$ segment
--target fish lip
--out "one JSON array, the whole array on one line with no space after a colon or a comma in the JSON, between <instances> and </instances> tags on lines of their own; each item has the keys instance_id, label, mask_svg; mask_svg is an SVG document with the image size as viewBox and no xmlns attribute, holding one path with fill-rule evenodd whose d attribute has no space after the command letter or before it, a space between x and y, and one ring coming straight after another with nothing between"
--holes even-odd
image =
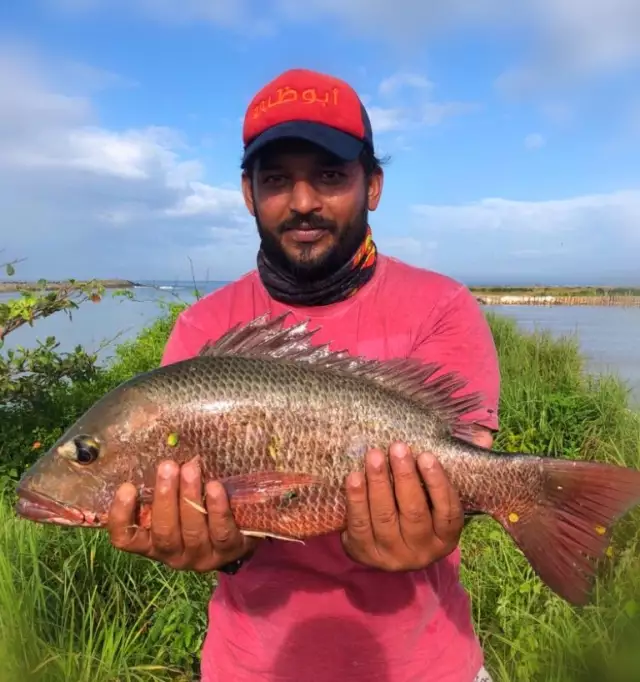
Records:
<instances>
[{"instance_id":1,"label":"fish lip","mask_svg":"<svg viewBox=\"0 0 640 682\"><path fill-rule=\"evenodd\" d=\"M98 521L97 514L88 514L79 509L62 504L45 494L28 488L21 488L17 489L18 499L15 510L20 517L36 522L70 526L96 526Z\"/></svg>"}]
</instances>

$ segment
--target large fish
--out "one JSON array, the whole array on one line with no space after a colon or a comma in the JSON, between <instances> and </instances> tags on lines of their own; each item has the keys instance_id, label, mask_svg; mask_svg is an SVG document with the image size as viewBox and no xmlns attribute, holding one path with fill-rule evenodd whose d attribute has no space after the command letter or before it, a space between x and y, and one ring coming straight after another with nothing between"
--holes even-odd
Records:
<instances>
[{"instance_id":1,"label":"large fish","mask_svg":"<svg viewBox=\"0 0 640 682\"><path fill-rule=\"evenodd\" d=\"M395 439L407 442L414 452L431 451L438 457L469 514L489 514L505 528L542 580L553 590L574 605L588 602L597 564L608 547L612 523L640 501L640 471L605 464L490 451L472 444L463 416L481 403L479 394L459 396L465 382L453 373L433 378L439 367L405 359L382 362L355 358L311 343L312 333L305 322L286 328L284 315L270 322L264 316L238 327L203 348L199 356L136 376L108 393L91 407L23 477L18 487L17 513L30 520L69 526L104 527L117 486L129 480L140 490L140 523L148 526L157 464L165 457L182 463L200 455L205 480L220 479L226 488L236 523L244 533L294 540L342 530L347 522L343 482L349 472L363 469L363 458L369 446L386 449Z\"/></svg>"}]
</instances>

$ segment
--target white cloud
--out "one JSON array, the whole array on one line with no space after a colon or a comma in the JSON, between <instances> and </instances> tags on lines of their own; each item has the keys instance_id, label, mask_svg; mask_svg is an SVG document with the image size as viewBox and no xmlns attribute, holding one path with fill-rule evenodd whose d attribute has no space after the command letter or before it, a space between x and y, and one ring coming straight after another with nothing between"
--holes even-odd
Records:
<instances>
[{"instance_id":1,"label":"white cloud","mask_svg":"<svg viewBox=\"0 0 640 682\"><path fill-rule=\"evenodd\" d=\"M530 40L523 41L523 45L531 44L531 51L513 81L542 84L546 81L603 72L625 66L640 59L640 3L636 0L523 0L515 4L509 0L356 0L345 2L339 0L308 0L304 4L293 0L280 0L280 5L288 19L312 21L322 14L337 19L354 31L399 40L405 45L411 40L440 35L449 30L473 28L501 29L512 36L514 30L525 32Z\"/></svg>"},{"instance_id":2,"label":"white cloud","mask_svg":"<svg viewBox=\"0 0 640 682\"><path fill-rule=\"evenodd\" d=\"M196 22L206 22L233 29L239 33L256 36L272 34L276 27L272 16L265 16L263 4L249 0L183 0L179 2L172 0L43 0L52 8L67 14L96 15L101 11L120 12L126 11L143 18L148 18L160 22L180 25Z\"/></svg>"},{"instance_id":3,"label":"white cloud","mask_svg":"<svg viewBox=\"0 0 640 682\"><path fill-rule=\"evenodd\" d=\"M539 133L531 133L525 137L524 144L526 148L531 150L538 149L546 145L546 137Z\"/></svg>"},{"instance_id":4,"label":"white cloud","mask_svg":"<svg viewBox=\"0 0 640 682\"><path fill-rule=\"evenodd\" d=\"M528 231L551 233L576 230L620 228L629 234L634 233L640 237L640 190L630 190L604 194L594 194L562 199L542 201L519 201L500 198L487 198L467 205L413 205L412 212L428 219L429 224L444 228L453 227L466 229Z\"/></svg>"},{"instance_id":5,"label":"white cloud","mask_svg":"<svg viewBox=\"0 0 640 682\"><path fill-rule=\"evenodd\" d=\"M422 109L422 120L426 125L431 126L437 125L443 122L447 118L476 112L480 109L480 105L472 102L457 102L430 102L424 105Z\"/></svg>"},{"instance_id":6,"label":"white cloud","mask_svg":"<svg viewBox=\"0 0 640 682\"><path fill-rule=\"evenodd\" d=\"M383 101L393 97L394 106L380 106L368 94L362 97L370 117L374 134L383 134L388 132L401 130L405 132L425 126L438 126L448 118L473 113L479 109L479 105L472 102L439 101L432 99L432 92L435 88L434 84L422 75L408 72L397 72L383 79L378 86L378 92Z\"/></svg>"},{"instance_id":7,"label":"white cloud","mask_svg":"<svg viewBox=\"0 0 640 682\"><path fill-rule=\"evenodd\" d=\"M118 13L129 12L137 16L180 25L193 22L207 22L247 35L282 35L288 30L321 23L354 35L380 39L403 53L428 41L447 38L458 31L482 33L497 41L502 38L519 46L519 53L495 80L496 89L509 96L543 96L563 94L575 86L599 77L606 77L640 65L640 2L636 0L459 0L314 0L275 0L271 4L254 0L115 0L44 0L51 5L69 12L96 14L99 10ZM422 76L409 72L381 85L380 96L390 95L398 86L428 89L429 81Z\"/></svg>"},{"instance_id":8,"label":"white cloud","mask_svg":"<svg viewBox=\"0 0 640 682\"><path fill-rule=\"evenodd\" d=\"M384 79L380 84L378 90L380 95L385 96L395 95L400 89L405 88L428 89L432 87L432 83L427 78L420 74L404 72L399 72Z\"/></svg>"},{"instance_id":9,"label":"white cloud","mask_svg":"<svg viewBox=\"0 0 640 682\"><path fill-rule=\"evenodd\" d=\"M391 131L403 129L409 125L409 121L404 110L397 108L387 108L376 106L368 106L367 111L369 115L374 135L382 134Z\"/></svg>"},{"instance_id":10,"label":"white cloud","mask_svg":"<svg viewBox=\"0 0 640 682\"><path fill-rule=\"evenodd\" d=\"M529 0L526 18L530 25L529 31L535 38L531 52L523 57L519 64L508 69L497 79L496 84L501 91L509 95L524 95L557 92L590 79L603 77L640 64L640 3L634 0L534 0Z\"/></svg>"},{"instance_id":11,"label":"white cloud","mask_svg":"<svg viewBox=\"0 0 640 682\"><path fill-rule=\"evenodd\" d=\"M217 279L227 277L253 266L253 251L240 252L238 246L257 238L239 190L211 186L203 181L204 168L197 159L183 158L188 147L179 132L159 127L113 131L102 127L88 97L54 90L43 75L47 71L33 54L26 60L23 52L10 49L0 52L0 201L4 223L12 226L1 235L2 246L14 257L29 257L21 268L21 276L32 277L155 276L160 272L188 274L188 255L193 255L196 271L206 265L192 254L201 254ZM79 89L78 82L68 83L69 90ZM234 235L232 246L228 235Z\"/></svg>"},{"instance_id":12,"label":"white cloud","mask_svg":"<svg viewBox=\"0 0 640 682\"><path fill-rule=\"evenodd\" d=\"M451 30L473 28L503 29L508 36L515 30L525 30L530 37L532 62L519 75L527 80L542 68L547 77L557 77L564 73L583 73L617 68L640 58L640 3L636 0L525 0L515 3L510 0L363 0L306 0L278 0L267 5L259 0L183 0L179 3L168 0L47 0L49 5L69 11L87 12L102 8L111 11L127 10L157 19L180 23L196 21L209 22L239 30L272 31L281 22L312 23L320 18L336 21L352 32L398 41L405 47L411 40L421 40Z\"/></svg>"},{"instance_id":13,"label":"white cloud","mask_svg":"<svg viewBox=\"0 0 640 682\"><path fill-rule=\"evenodd\" d=\"M413 235L421 240L437 241L438 249L432 253L431 267L471 281L570 282L636 282L638 277L637 256L640 250L640 188L609 193L595 194L543 201L522 201L500 198L488 198L462 205L440 205L426 204L413 206Z\"/></svg>"}]
</instances>

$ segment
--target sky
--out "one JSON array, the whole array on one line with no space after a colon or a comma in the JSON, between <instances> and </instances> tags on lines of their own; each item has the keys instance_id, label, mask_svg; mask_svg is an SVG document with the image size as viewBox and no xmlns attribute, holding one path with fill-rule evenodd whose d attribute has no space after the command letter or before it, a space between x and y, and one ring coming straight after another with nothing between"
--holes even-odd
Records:
<instances>
[{"instance_id":1,"label":"sky","mask_svg":"<svg viewBox=\"0 0 640 682\"><path fill-rule=\"evenodd\" d=\"M379 250L415 265L444 273L467 283L640 284L640 2L632 0L264 0L6 0L0 8L0 262L23 257L16 275L22 279L110 277L164 280L191 279L230 280L255 267L258 234L240 194L241 120L252 97L264 84L288 68L314 68L345 79L355 88L370 112L378 154L388 156L381 205L369 218Z\"/></svg>"}]
</instances>

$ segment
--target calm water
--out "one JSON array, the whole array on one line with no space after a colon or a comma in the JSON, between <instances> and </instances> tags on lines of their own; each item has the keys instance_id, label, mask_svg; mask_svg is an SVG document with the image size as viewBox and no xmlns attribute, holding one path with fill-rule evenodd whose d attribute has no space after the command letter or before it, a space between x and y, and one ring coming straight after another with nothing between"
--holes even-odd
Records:
<instances>
[{"instance_id":1,"label":"calm water","mask_svg":"<svg viewBox=\"0 0 640 682\"><path fill-rule=\"evenodd\" d=\"M636 308L508 306L487 306L487 310L515 318L523 330L548 329L555 335L576 335L587 360L588 369L596 373L604 371L616 373L629 384L635 404L640 404L640 309ZM60 343L60 350L70 350L79 343L90 350L100 350L100 356L105 359L111 355L113 347L118 341L135 337L138 331L162 313L158 302L176 300L190 302L194 300L191 288L172 288L166 283L167 289L140 288L135 290L137 301L107 297L99 304L86 304L73 313L72 322L62 313L40 321L32 329L26 326L7 336L5 348L21 345L28 346L35 345L37 335L41 339L54 334ZM211 291L223 283L197 284L202 291Z\"/></svg>"}]
</instances>

